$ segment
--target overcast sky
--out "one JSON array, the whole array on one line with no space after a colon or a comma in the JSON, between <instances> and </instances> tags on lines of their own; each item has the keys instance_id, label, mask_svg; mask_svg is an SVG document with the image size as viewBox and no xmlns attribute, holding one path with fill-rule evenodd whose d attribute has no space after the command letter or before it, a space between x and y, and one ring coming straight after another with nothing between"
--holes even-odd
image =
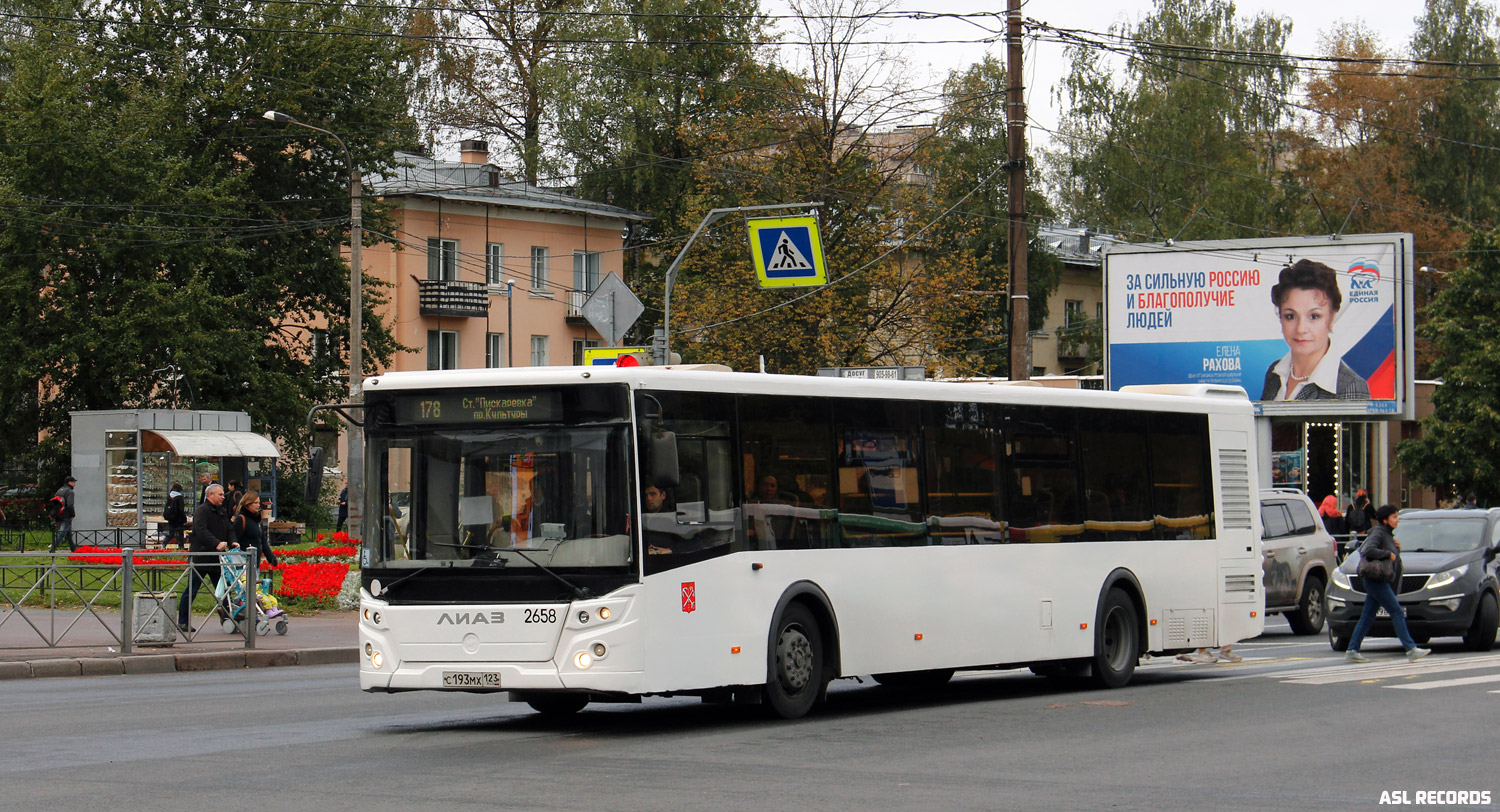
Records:
<instances>
[{"instance_id":1,"label":"overcast sky","mask_svg":"<svg viewBox=\"0 0 1500 812\"><path fill-rule=\"evenodd\" d=\"M1237 15L1246 19L1263 11L1287 18L1293 23L1287 51L1294 54L1318 54L1320 35L1342 21L1361 20L1379 35L1393 54L1403 53L1414 28L1414 19L1426 5L1420 0L1242 0L1236 4ZM1137 21L1154 7L1152 0L1025 0L1022 14L1057 27L1105 32L1112 24ZM1063 44L1029 41L1024 55L1029 114L1040 126L1053 128L1058 118L1051 92L1068 70ZM939 83L949 70L963 68L990 53L1004 64L1005 50L1003 38L995 43L907 45L907 54L917 79ZM901 21L871 37L890 41L941 40L980 40L990 35L972 24L955 20ZM1006 0L899 0L896 8L908 11L962 14L983 10L1004 10ZM785 0L769 0L772 13L785 8ZM984 20L984 24L998 27L995 21Z\"/></svg>"}]
</instances>

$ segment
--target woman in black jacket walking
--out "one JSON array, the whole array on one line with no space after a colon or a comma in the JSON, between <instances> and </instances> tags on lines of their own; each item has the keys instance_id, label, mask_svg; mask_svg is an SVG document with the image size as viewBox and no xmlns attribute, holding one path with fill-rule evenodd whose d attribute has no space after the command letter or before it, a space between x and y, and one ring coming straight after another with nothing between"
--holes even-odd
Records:
<instances>
[{"instance_id":1,"label":"woman in black jacket walking","mask_svg":"<svg viewBox=\"0 0 1500 812\"><path fill-rule=\"evenodd\" d=\"M1389 616L1397 636L1403 645L1409 660L1414 661L1430 653L1430 649L1417 647L1408 630L1404 613L1397 598L1395 585L1400 583L1402 574L1399 546L1392 535L1400 520L1396 506L1384 505L1377 510L1374 524L1359 549L1361 561L1391 560L1393 564L1393 582L1377 581L1370 578L1362 578L1366 598L1360 618L1352 634L1346 656L1347 660L1361 663L1370 661L1358 649L1375 620L1377 607L1385 609Z\"/></svg>"}]
</instances>

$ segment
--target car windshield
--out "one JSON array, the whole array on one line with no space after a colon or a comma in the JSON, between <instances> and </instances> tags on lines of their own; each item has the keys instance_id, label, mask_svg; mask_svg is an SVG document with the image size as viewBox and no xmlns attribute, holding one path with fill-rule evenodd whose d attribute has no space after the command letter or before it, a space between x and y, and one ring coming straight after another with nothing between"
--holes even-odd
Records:
<instances>
[{"instance_id":1,"label":"car windshield","mask_svg":"<svg viewBox=\"0 0 1500 812\"><path fill-rule=\"evenodd\" d=\"M1479 548L1484 543L1486 520L1482 518L1401 518L1395 533L1403 553L1420 552L1462 552Z\"/></svg>"},{"instance_id":2,"label":"car windshield","mask_svg":"<svg viewBox=\"0 0 1500 812\"><path fill-rule=\"evenodd\" d=\"M516 426L381 433L371 438L369 450L375 461L369 491L385 508L379 519L378 543L371 546L372 565L391 567L461 566L466 567L627 567L634 561L628 527L628 430L623 426L570 427Z\"/></svg>"}]
</instances>

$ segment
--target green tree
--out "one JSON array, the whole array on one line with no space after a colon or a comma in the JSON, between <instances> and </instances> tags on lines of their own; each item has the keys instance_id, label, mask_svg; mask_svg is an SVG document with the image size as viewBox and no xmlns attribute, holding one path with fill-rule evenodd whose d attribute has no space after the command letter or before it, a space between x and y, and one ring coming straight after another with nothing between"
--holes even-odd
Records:
<instances>
[{"instance_id":1,"label":"green tree","mask_svg":"<svg viewBox=\"0 0 1500 812\"><path fill-rule=\"evenodd\" d=\"M1420 68L1427 79L1422 83L1421 138L1412 176L1425 198L1435 207L1471 223L1493 224L1500 209L1500 108L1500 87L1492 80L1495 63L1500 61L1496 13L1490 5L1472 0L1427 0L1425 12L1416 19L1417 27L1410 46L1414 58L1434 63Z\"/></svg>"},{"instance_id":2,"label":"green tree","mask_svg":"<svg viewBox=\"0 0 1500 812\"><path fill-rule=\"evenodd\" d=\"M931 300L927 315L933 349L950 375L1009 376L1008 286L1010 281L1008 192L1005 169L1009 157L1006 124L999 112L1008 81L1005 66L991 56L962 71L954 71L944 84L941 113L934 132L919 155L918 166L932 177L931 195L921 199L922 210L911 218L934 223L919 243L925 272L930 278L951 280L943 295ZM1054 216L1045 196L1032 189L1026 197L1031 242L1028 248L1029 329L1039 329L1048 317L1048 299L1060 280L1061 264L1035 242L1036 225Z\"/></svg>"},{"instance_id":3,"label":"green tree","mask_svg":"<svg viewBox=\"0 0 1500 812\"><path fill-rule=\"evenodd\" d=\"M10 357L0 369L0 437L8 456L41 458L56 471L65 468L70 411L172 405L162 370L172 363L182 371L179 406L249 411L257 427L297 448L310 402L333 398L342 388L340 354L314 358L310 330L323 325L335 337L347 334L348 266L339 249L348 229L347 163L336 143L314 133L264 122L259 113L273 107L342 134L359 165L371 170L389 159L396 144L414 137L405 110L409 57L395 36L403 19L389 9L273 1L234 8L193 0L133 0L108 4L40 1L10 4L17 17L0 35L0 143L0 202L11 214L0 223L0 346ZM381 291L370 286L364 315L368 363L388 360L396 344L373 312ZM383 231L378 209L367 216L374 231Z\"/></svg>"},{"instance_id":4,"label":"green tree","mask_svg":"<svg viewBox=\"0 0 1500 812\"><path fill-rule=\"evenodd\" d=\"M1062 210L1074 222L1132 237L1198 239L1256 236L1293 229L1307 208L1297 193L1284 191L1278 159L1290 119L1286 100L1296 84L1294 66L1282 56L1291 23L1264 12L1249 19L1238 18L1231 0L1157 0L1153 11L1136 25L1115 25L1110 32L1133 41L1122 80L1117 80L1113 64L1097 44L1071 47L1072 66L1060 93L1070 106L1060 125L1059 148L1050 155Z\"/></svg>"},{"instance_id":5,"label":"green tree","mask_svg":"<svg viewBox=\"0 0 1500 812\"><path fill-rule=\"evenodd\" d=\"M419 84L418 102L434 127L476 131L487 136L500 136L510 147L523 179L533 184L560 165L556 153L549 151L549 124L557 119L559 98L585 63L580 55L588 53L583 43L600 27L589 14L596 6L587 0L440 0L420 11L426 49L423 54L425 80Z\"/></svg>"},{"instance_id":6,"label":"green tree","mask_svg":"<svg viewBox=\"0 0 1500 812\"><path fill-rule=\"evenodd\" d=\"M1443 494L1473 494L1481 505L1500 503L1500 347L1493 338L1500 333L1500 230L1473 235L1468 245L1463 265L1450 273L1449 285L1435 296L1417 330L1430 341L1435 354L1431 372L1443 382L1433 394L1433 414L1421 420L1421 435L1398 444L1398 459L1413 478Z\"/></svg>"},{"instance_id":7,"label":"green tree","mask_svg":"<svg viewBox=\"0 0 1500 812\"><path fill-rule=\"evenodd\" d=\"M743 128L762 134L770 129L756 122L775 108L788 81L785 73L771 66L761 48L770 38L757 0L600 0L595 9L606 15L595 22L592 34L601 43L570 66L570 80L559 96L559 142L575 179L575 192L585 197L652 215L631 234L626 279L654 314L660 311L665 269L706 210L729 203L710 200L701 210L695 172L717 160L725 146L722 134ZM645 320L636 330L648 335L653 325Z\"/></svg>"}]
</instances>

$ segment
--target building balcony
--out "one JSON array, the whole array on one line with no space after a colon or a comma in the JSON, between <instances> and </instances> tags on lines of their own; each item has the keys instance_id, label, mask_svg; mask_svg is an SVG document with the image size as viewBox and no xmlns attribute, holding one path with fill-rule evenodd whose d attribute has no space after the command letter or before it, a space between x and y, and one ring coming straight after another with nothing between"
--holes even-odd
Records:
<instances>
[{"instance_id":1,"label":"building balcony","mask_svg":"<svg viewBox=\"0 0 1500 812\"><path fill-rule=\"evenodd\" d=\"M469 318L485 318L488 313L488 292L485 285L479 283L441 280L419 280L419 313L423 316L435 316Z\"/></svg>"},{"instance_id":2,"label":"building balcony","mask_svg":"<svg viewBox=\"0 0 1500 812\"><path fill-rule=\"evenodd\" d=\"M565 322L571 324L587 324L587 319L581 310L591 294L587 291L579 290L570 290L566 292L567 298L567 307L565 315Z\"/></svg>"}]
</instances>

